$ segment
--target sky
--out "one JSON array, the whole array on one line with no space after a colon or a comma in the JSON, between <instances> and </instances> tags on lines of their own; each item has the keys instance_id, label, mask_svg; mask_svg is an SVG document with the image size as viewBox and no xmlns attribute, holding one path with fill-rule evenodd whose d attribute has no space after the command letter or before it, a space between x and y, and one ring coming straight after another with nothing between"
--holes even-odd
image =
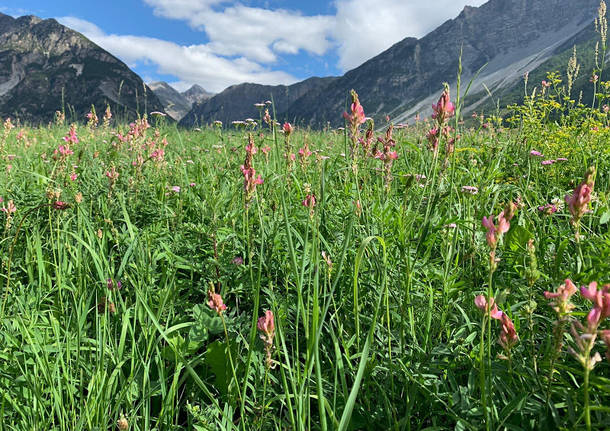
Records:
<instances>
[{"instance_id":1,"label":"sky","mask_svg":"<svg viewBox=\"0 0 610 431\"><path fill-rule=\"evenodd\" d=\"M197 83L210 92L219 92L231 85L246 82L275 85L292 83L314 76L338 76L358 66L406 37L422 37L448 19L455 18L466 5L479 6L488 0L164 0L106 0L102 2L75 0L0 0L0 12L15 16L30 14L45 18L53 18L84 35L126 63L147 82L166 81L181 92Z\"/></svg>"}]
</instances>

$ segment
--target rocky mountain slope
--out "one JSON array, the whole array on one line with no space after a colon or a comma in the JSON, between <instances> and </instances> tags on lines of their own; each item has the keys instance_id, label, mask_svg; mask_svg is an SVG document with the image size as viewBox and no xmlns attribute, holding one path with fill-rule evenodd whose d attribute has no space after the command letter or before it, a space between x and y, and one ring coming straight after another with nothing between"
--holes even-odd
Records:
<instances>
[{"instance_id":1,"label":"rocky mountain slope","mask_svg":"<svg viewBox=\"0 0 610 431\"><path fill-rule=\"evenodd\" d=\"M100 116L108 104L117 118L131 118L152 111L163 111L163 105L138 76L122 62L80 34L60 24L53 19L42 20L33 16L14 18L0 13L0 117L12 117L28 122L37 123L50 121L56 111L64 109L69 121L82 121L93 104Z\"/></svg>"},{"instance_id":2,"label":"rocky mountain slope","mask_svg":"<svg viewBox=\"0 0 610 431\"><path fill-rule=\"evenodd\" d=\"M200 103L214 96L214 93L211 93L205 90L204 88L197 84L194 84L191 88L181 93L186 99L186 100L192 104Z\"/></svg>"},{"instance_id":3,"label":"rocky mountain slope","mask_svg":"<svg viewBox=\"0 0 610 431\"><path fill-rule=\"evenodd\" d=\"M298 99L310 92L324 88L337 78L319 78L315 77L289 86L280 85L276 86L271 86L247 83L233 86L205 101L194 105L192 110L179 123L184 126L207 124L216 121L221 121L225 124L248 118L259 119L259 109L253 105L273 99L275 104L277 119L291 119L284 115L284 111Z\"/></svg>"},{"instance_id":4,"label":"rocky mountain slope","mask_svg":"<svg viewBox=\"0 0 610 431\"><path fill-rule=\"evenodd\" d=\"M456 82L461 52L462 76L462 92L472 82L464 113L516 101L522 92L523 76L526 72L533 72L537 80L547 71L557 70L557 59L563 59L572 52L572 48L597 37L592 27L600 0L491 0L479 7L465 7L457 18L449 20L421 39L407 38L339 78L314 81L303 91L291 91L302 87L308 80L288 87L280 86L275 87L246 84L231 87L208 101L194 107L182 122L186 125L219 119L223 121L240 120L249 117L256 118L257 112L251 105L268 98L270 93L274 94L278 118L294 120L304 125L321 126L329 122L334 125L343 125L342 115L350 89L356 89L368 115L378 119L390 115L394 122L410 121L418 113L425 117L431 113L431 105L441 92L443 82L449 82L455 97ZM282 99L275 94L290 94ZM565 61L560 70L565 70Z\"/></svg>"},{"instance_id":5,"label":"rocky mountain slope","mask_svg":"<svg viewBox=\"0 0 610 431\"><path fill-rule=\"evenodd\" d=\"M338 125L343 122L340 116L350 89L356 89L367 114L374 117L389 115L397 122L410 120L419 111L424 116L430 113L430 107L441 91L443 82L449 82L454 92L461 51L463 89L480 71L471 88L470 105L466 107L466 112L474 109L488 98L486 87L493 93L505 91L521 83L524 73L544 66L547 61L571 47L568 41L576 40L586 28L592 26L600 0L491 0L480 7L466 7L457 18L448 21L421 39L408 38L348 73L322 90L310 92L296 102L287 112L287 116L300 114L303 120L322 125L326 120Z\"/></svg>"},{"instance_id":6,"label":"rocky mountain slope","mask_svg":"<svg viewBox=\"0 0 610 431\"><path fill-rule=\"evenodd\" d=\"M193 104L202 102L212 97L213 95L200 86L196 84L189 89L181 93L165 82L153 82L148 85L163 104L167 113L175 119L179 121L191 110Z\"/></svg>"}]
</instances>

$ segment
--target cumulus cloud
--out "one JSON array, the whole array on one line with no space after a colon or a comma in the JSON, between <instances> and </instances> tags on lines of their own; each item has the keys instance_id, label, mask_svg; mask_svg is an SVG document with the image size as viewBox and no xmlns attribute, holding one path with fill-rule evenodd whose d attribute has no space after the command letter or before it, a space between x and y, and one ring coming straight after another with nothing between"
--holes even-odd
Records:
<instances>
[{"instance_id":1,"label":"cumulus cloud","mask_svg":"<svg viewBox=\"0 0 610 431\"><path fill-rule=\"evenodd\" d=\"M265 63L274 63L280 54L295 54L301 50L317 55L323 55L332 49L337 48L339 68L344 71L351 69L385 50L395 43L407 37L419 37L423 36L447 19L455 17L465 5L479 6L488 0L374 0L333 0L337 12L333 15L302 16L299 12L280 9L274 10L245 6L234 0L144 0L158 16L185 21L193 28L205 32L211 41L210 46L218 55L242 55L252 60Z\"/></svg>"},{"instance_id":2,"label":"cumulus cloud","mask_svg":"<svg viewBox=\"0 0 610 431\"><path fill-rule=\"evenodd\" d=\"M206 32L210 42L209 47L220 55L241 55L252 60L265 63L274 63L277 59L277 54L295 54L302 50L315 55L324 55L333 45L330 38L335 22L333 16L323 15L305 16L297 11L249 7L233 1L217 0L145 0L153 9L155 14L162 17L186 21L192 28Z\"/></svg>"},{"instance_id":3,"label":"cumulus cloud","mask_svg":"<svg viewBox=\"0 0 610 431\"><path fill-rule=\"evenodd\" d=\"M372 2L368 0L336 0L337 11L334 38L338 41L339 67L345 71L353 68L387 49L397 42L407 37L421 37L428 33L448 19L456 17L465 5L479 6L488 0L436 0L432 1L420 0L376 0Z\"/></svg>"},{"instance_id":4,"label":"cumulus cloud","mask_svg":"<svg viewBox=\"0 0 610 431\"><path fill-rule=\"evenodd\" d=\"M338 69L345 71L354 68L406 37L421 37L448 19L455 17L465 5L479 6L487 0L367 0L333 0L336 12L332 14L307 16L297 10L275 9L247 6L237 0L143 0L157 16L186 22L192 28L206 34L207 40L205 44L185 46L153 38L106 34L92 23L71 17L62 18L63 23L78 30L132 66L140 61L156 64L160 73L176 76L180 80L175 86L182 87L191 83L199 83L211 91L219 91L229 85L247 81L265 84L285 84L295 82L295 78L287 73L273 70L273 66L284 56L305 52L315 56L323 56L333 51L338 57Z\"/></svg>"},{"instance_id":5,"label":"cumulus cloud","mask_svg":"<svg viewBox=\"0 0 610 431\"><path fill-rule=\"evenodd\" d=\"M187 88L194 83L200 83L209 91L218 92L231 85L243 82L254 82L264 84L289 84L295 82L296 78L284 72L272 70L258 63L244 57L232 58L225 58L216 54L209 44L182 46L175 43L154 38L126 35L105 34L101 29L94 24L84 20L72 17L57 18L61 23L82 33L94 42L113 54L132 67L141 62L157 65L158 73L177 77L180 81L171 84L178 88Z\"/></svg>"}]
</instances>

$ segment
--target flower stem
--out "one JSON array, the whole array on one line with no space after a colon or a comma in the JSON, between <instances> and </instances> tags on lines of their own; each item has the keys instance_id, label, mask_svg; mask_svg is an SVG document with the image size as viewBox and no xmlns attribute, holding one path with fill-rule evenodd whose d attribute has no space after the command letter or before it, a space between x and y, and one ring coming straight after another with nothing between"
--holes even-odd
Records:
<instances>
[{"instance_id":1,"label":"flower stem","mask_svg":"<svg viewBox=\"0 0 610 431\"><path fill-rule=\"evenodd\" d=\"M237 378L234 363L232 358L230 342L229 338L225 319L223 314L221 312L220 315L223 325L227 346L227 351L232 371L233 377L237 386L239 385L239 382ZM239 390L238 388L238 400L240 396Z\"/></svg>"}]
</instances>

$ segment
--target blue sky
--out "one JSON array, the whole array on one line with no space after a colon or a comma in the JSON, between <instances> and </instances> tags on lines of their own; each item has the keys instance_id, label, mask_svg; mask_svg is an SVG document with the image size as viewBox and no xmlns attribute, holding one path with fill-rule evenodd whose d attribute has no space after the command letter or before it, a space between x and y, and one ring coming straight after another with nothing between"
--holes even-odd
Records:
<instances>
[{"instance_id":1,"label":"blue sky","mask_svg":"<svg viewBox=\"0 0 610 431\"><path fill-rule=\"evenodd\" d=\"M103 2L84 2L80 0L0 0L0 11L14 16L31 14L46 18L54 18L83 34L125 62L147 81L165 80L181 91L196 83L213 92L219 92L228 86L242 82L253 82L265 84L288 84L313 76L341 75L406 37L421 37L448 19L453 18L467 5L480 6L485 0L249 0L107 0Z\"/></svg>"}]
</instances>

